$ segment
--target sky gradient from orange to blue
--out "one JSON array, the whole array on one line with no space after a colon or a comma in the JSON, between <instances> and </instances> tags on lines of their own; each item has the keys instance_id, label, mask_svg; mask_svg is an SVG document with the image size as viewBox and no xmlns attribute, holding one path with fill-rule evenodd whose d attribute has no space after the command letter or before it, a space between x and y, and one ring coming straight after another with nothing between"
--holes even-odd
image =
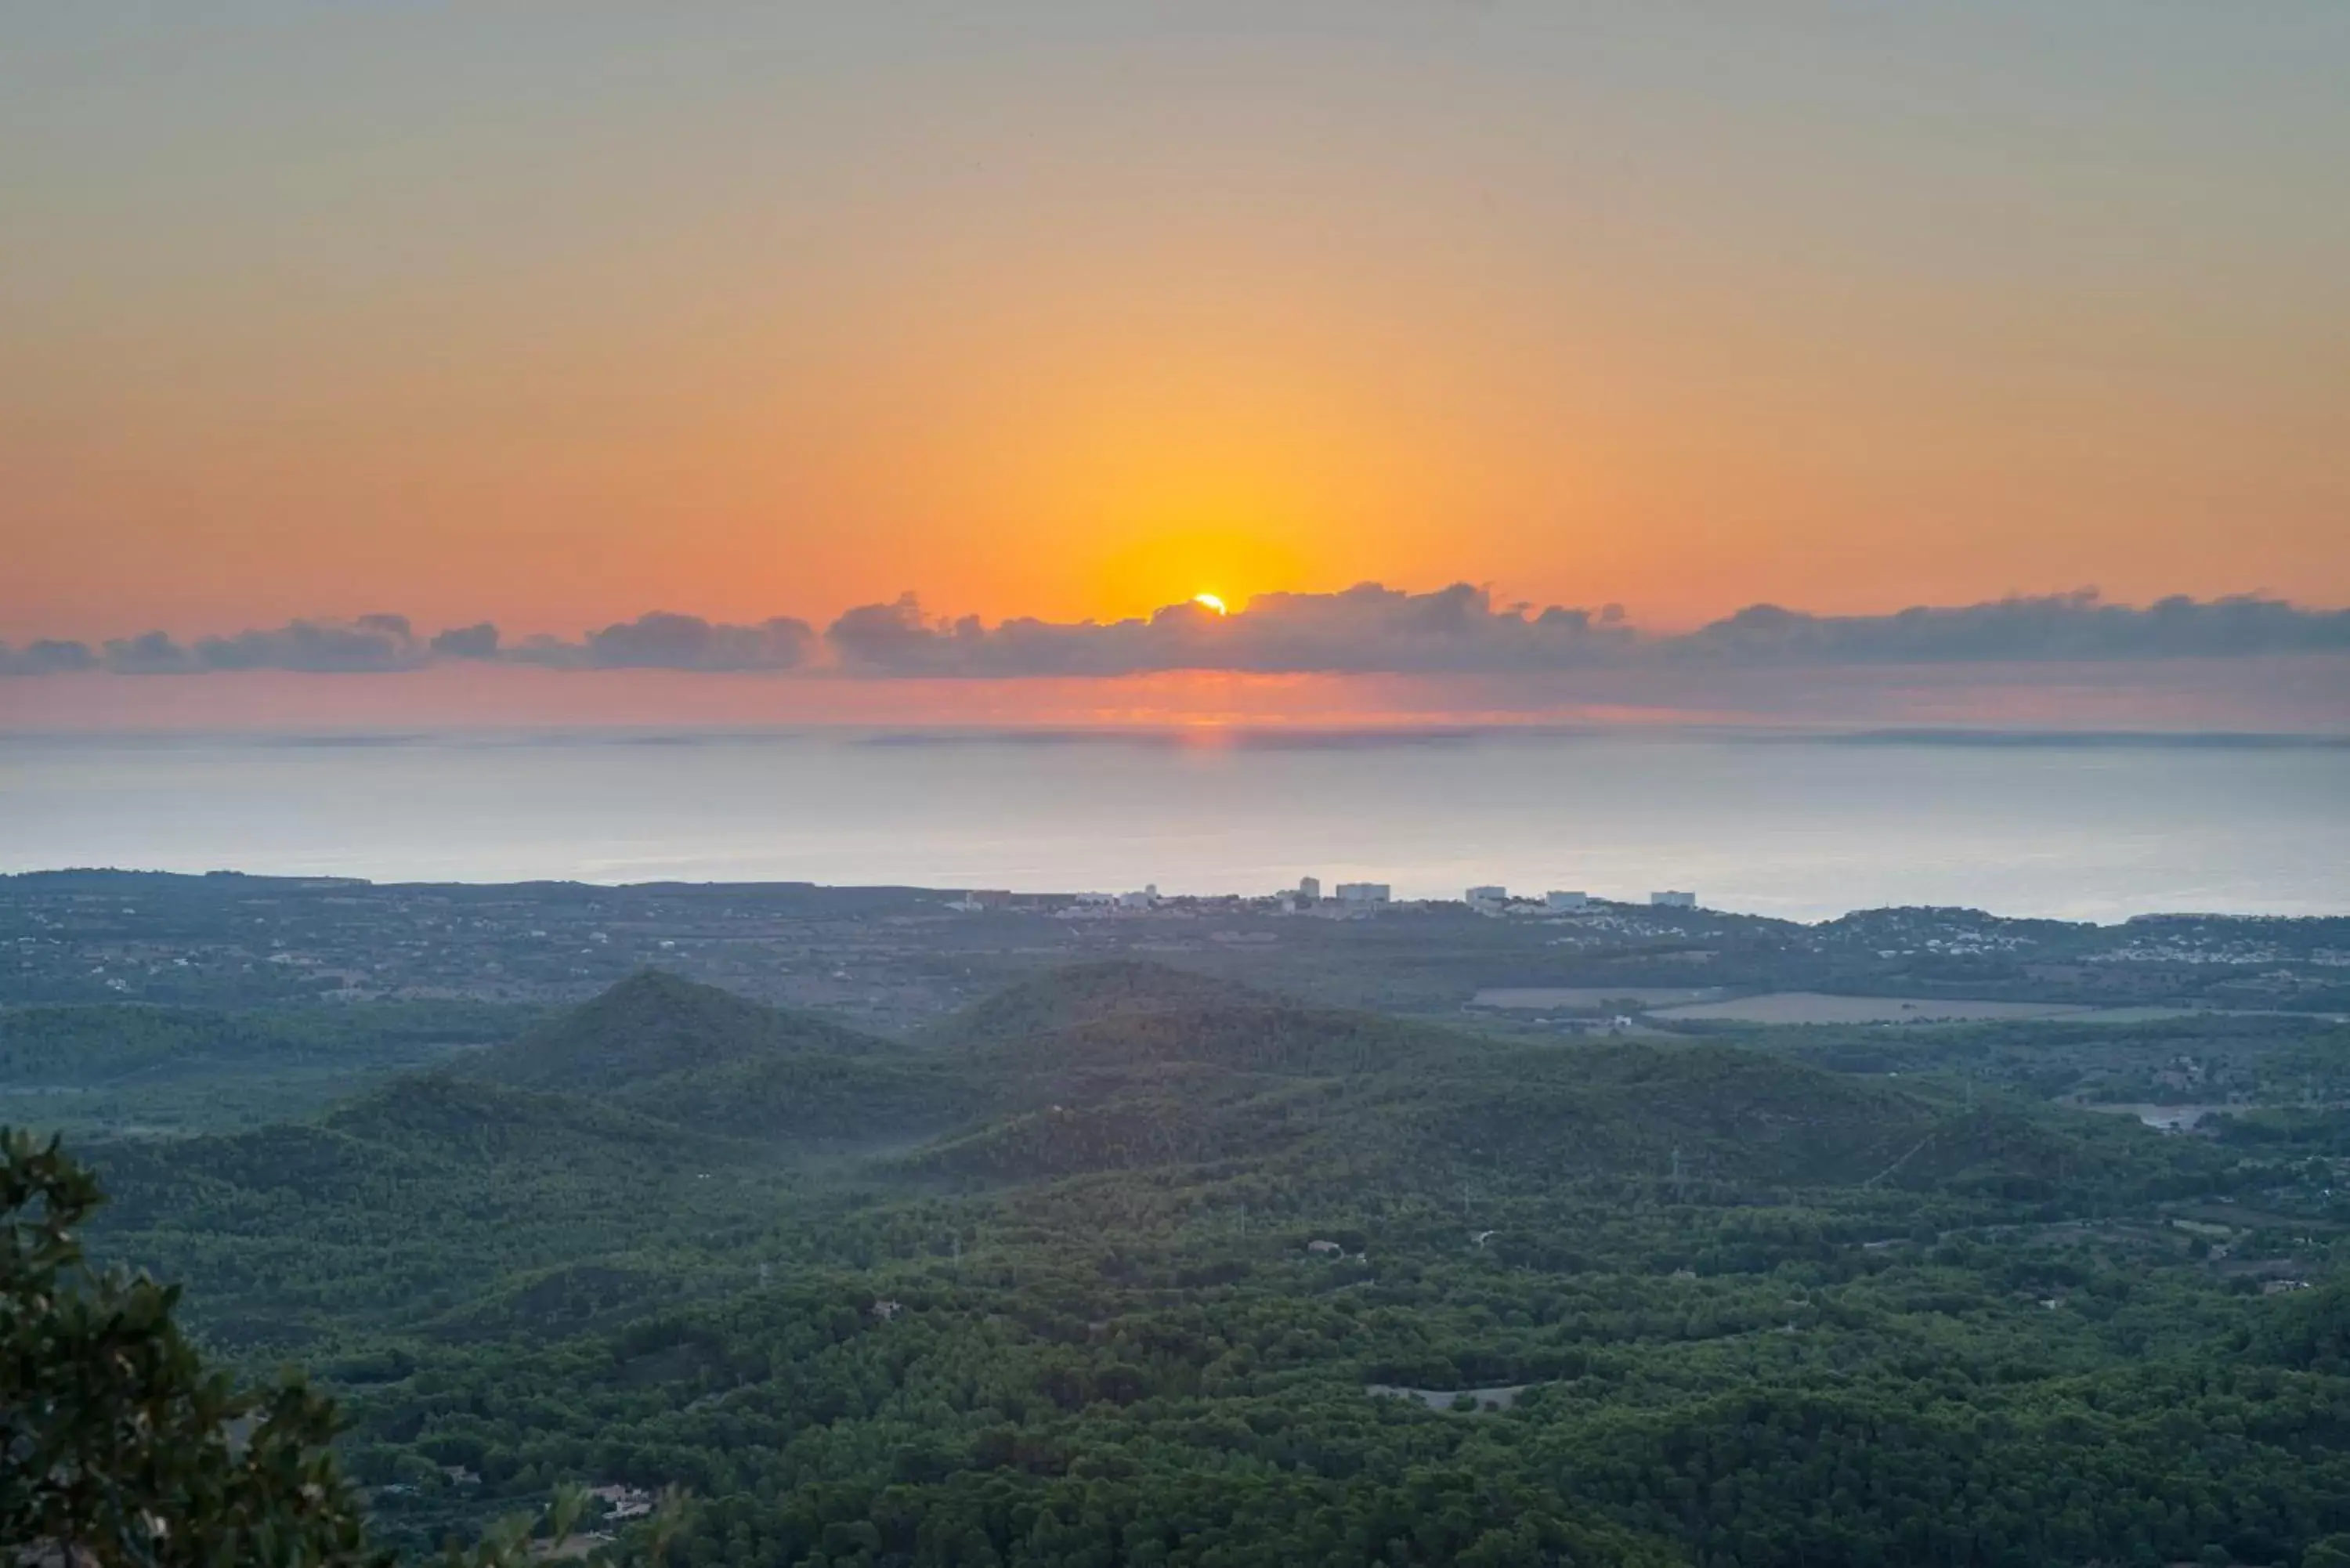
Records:
<instances>
[{"instance_id":1,"label":"sky gradient from orange to blue","mask_svg":"<svg viewBox=\"0 0 2350 1568\"><path fill-rule=\"evenodd\" d=\"M1520 0L1042 5L339 6L174 3L7 6L0 45L0 639L203 633L375 611L566 635L660 607L728 620L830 616L913 589L936 611L1065 618L1131 615L1195 594L1488 582L1505 598L1625 607L1642 626L1684 628L1758 600L1849 613L2096 586L2116 599L2265 591L2317 606L2350 600L2350 8L2339 0L1577 6Z\"/></svg>"}]
</instances>

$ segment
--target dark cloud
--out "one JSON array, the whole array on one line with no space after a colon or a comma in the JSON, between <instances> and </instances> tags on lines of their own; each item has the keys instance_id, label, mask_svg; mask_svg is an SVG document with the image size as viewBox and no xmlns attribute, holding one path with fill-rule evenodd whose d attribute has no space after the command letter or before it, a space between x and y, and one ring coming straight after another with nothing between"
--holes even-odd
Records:
<instances>
[{"instance_id":1,"label":"dark cloud","mask_svg":"<svg viewBox=\"0 0 2350 1568\"><path fill-rule=\"evenodd\" d=\"M393 615L369 615L349 622L298 620L280 628L249 630L226 637L208 637L185 645L161 630L109 640L95 652L80 643L36 643L11 658L0 657L0 672L36 673L100 667L122 674L182 674L214 670L278 670L335 673L378 671L415 668L428 659L428 649L419 643L406 618Z\"/></svg>"},{"instance_id":2,"label":"dark cloud","mask_svg":"<svg viewBox=\"0 0 2350 1568\"><path fill-rule=\"evenodd\" d=\"M710 670L784 670L801 667L814 651L816 638L806 622L780 617L750 626L714 624L693 616L665 612L653 612L586 635L583 661L593 667Z\"/></svg>"},{"instance_id":3,"label":"dark cloud","mask_svg":"<svg viewBox=\"0 0 2350 1568\"><path fill-rule=\"evenodd\" d=\"M426 655L405 617L370 614L350 623L297 620L279 628L245 631L232 637L202 639L193 649L195 663L208 670L269 670L321 672L374 672L413 668L423 662Z\"/></svg>"},{"instance_id":4,"label":"dark cloud","mask_svg":"<svg viewBox=\"0 0 2350 1568\"><path fill-rule=\"evenodd\" d=\"M16 649L0 643L0 675L33 675L92 669L139 675L263 670L336 673L385 672L417 669L437 661L499 661L571 669L659 669L693 670L788 670L806 665L819 643L807 623L784 617L745 626L712 623L693 616L656 612L587 633L577 642L541 636L507 647L493 622L450 628L421 639L407 617L379 613L347 621L305 620L183 644L161 630L108 641L98 650L79 642L39 641Z\"/></svg>"},{"instance_id":5,"label":"dark cloud","mask_svg":"<svg viewBox=\"0 0 2350 1568\"><path fill-rule=\"evenodd\" d=\"M104 644L103 663L108 670L121 673L136 674L192 672L199 668L192 654L167 634L159 630L127 639L110 639Z\"/></svg>"},{"instance_id":6,"label":"dark cloud","mask_svg":"<svg viewBox=\"0 0 2350 1568\"><path fill-rule=\"evenodd\" d=\"M504 661L567 669L650 669L711 671L783 671L803 668L816 651L817 637L808 623L791 618L775 618L751 626L713 623L691 615L658 611L586 633L577 643L541 635L496 653Z\"/></svg>"},{"instance_id":7,"label":"dark cloud","mask_svg":"<svg viewBox=\"0 0 2350 1568\"><path fill-rule=\"evenodd\" d=\"M1575 668L1611 661L1632 653L1639 640L1617 606L1595 609L1494 603L1488 590L1463 583L1418 596L1369 582L1336 594L1277 594L1260 597L1236 616L1222 618L1217 629L1235 633L1236 668L1261 670L1319 670L1387 672L1494 672Z\"/></svg>"},{"instance_id":8,"label":"dark cloud","mask_svg":"<svg viewBox=\"0 0 2350 1568\"><path fill-rule=\"evenodd\" d=\"M1487 590L1463 584L1422 595L1367 583L1336 594L1269 594L1228 617L1191 603L1164 607L1147 619L1065 624L1014 618L990 629L975 618L928 621L913 596L848 611L827 633L845 669L867 674L962 676L1117 675L1183 669L1275 672L1455 672L1575 668L1627 653L1638 640L1613 607L1604 611L1494 604Z\"/></svg>"},{"instance_id":9,"label":"dark cloud","mask_svg":"<svg viewBox=\"0 0 2350 1568\"><path fill-rule=\"evenodd\" d=\"M1509 674L1632 666L2082 661L2120 659L2229 657L2350 649L2350 611L2310 610L2266 598L2166 599L2146 608L2104 604L2093 591L1865 617L1821 617L1762 604L1689 634L1640 635L1613 605L1600 610L1495 603L1486 590L1463 584L1420 595L1365 584L1338 594L1266 594L1228 618L1192 605L1171 607L1145 620L1054 624L1016 618L989 629L975 619L927 620L913 596L846 613L827 631L844 669L863 675L1002 676L1126 674L1180 669L1286 672Z\"/></svg>"},{"instance_id":10,"label":"dark cloud","mask_svg":"<svg viewBox=\"0 0 2350 1568\"><path fill-rule=\"evenodd\" d=\"M2176 596L2143 608L2105 603L2092 591L1949 607L1918 607L1877 617L1821 617L1761 604L1664 645L1678 656L1745 662L1874 663L2081 660L2141 658L2201 658L2350 650L2350 610L2308 610L2279 600L2243 597L2201 601Z\"/></svg>"},{"instance_id":11,"label":"dark cloud","mask_svg":"<svg viewBox=\"0 0 2350 1568\"><path fill-rule=\"evenodd\" d=\"M500 631L493 623L482 622L471 626L445 629L431 639L430 651L436 657L455 659L488 659L497 658L500 643Z\"/></svg>"},{"instance_id":12,"label":"dark cloud","mask_svg":"<svg viewBox=\"0 0 2350 1568\"><path fill-rule=\"evenodd\" d=\"M85 642L39 639L17 649L0 642L0 675L36 675L83 670L97 668L99 656Z\"/></svg>"},{"instance_id":13,"label":"dark cloud","mask_svg":"<svg viewBox=\"0 0 2350 1568\"><path fill-rule=\"evenodd\" d=\"M2106 604L2092 591L1854 617L1820 616L1760 604L1687 634L1641 634L1611 605L1596 610L1495 602L1488 590L1463 584L1420 595L1367 583L1334 594L1264 594L1229 617L1188 602L1117 623L929 618L913 595L847 611L819 637L806 623L788 617L736 626L664 610L587 632L577 641L542 636L508 645L491 622L446 629L426 640L400 616L374 614L348 622L311 620L182 644L161 630L101 645L51 640L0 649L0 675L35 675L99 668L128 674L252 670L360 672L410 670L440 660L492 661L576 669L795 671L816 665L824 649L840 673L870 678L1104 677L1186 670L1266 672L1529 675L1590 670L1769 669L1799 666L2083 662L2350 652L2350 610L2305 609L2271 597L2168 598L2143 607Z\"/></svg>"}]
</instances>

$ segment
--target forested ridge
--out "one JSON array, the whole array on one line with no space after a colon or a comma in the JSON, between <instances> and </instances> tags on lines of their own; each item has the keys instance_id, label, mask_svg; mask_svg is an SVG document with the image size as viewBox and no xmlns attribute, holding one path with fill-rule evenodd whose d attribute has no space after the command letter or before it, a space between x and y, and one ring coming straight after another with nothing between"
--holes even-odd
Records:
<instances>
[{"instance_id":1,"label":"forested ridge","mask_svg":"<svg viewBox=\"0 0 2350 1568\"><path fill-rule=\"evenodd\" d=\"M96 1250L186 1282L186 1313L213 1352L257 1369L296 1359L341 1401L344 1457L382 1538L418 1553L566 1482L691 1491L696 1512L671 1560L696 1563L2350 1563L2350 1288L2334 1276L2332 1211L2284 1207L2267 1156L2054 1106L1902 1051L1901 1070L1738 1040L1526 1043L1296 1002L1124 961L1036 976L903 1042L873 1038L660 975L295 1122L185 1138L79 1139L114 1199L90 1232ZM1979 1030L1951 1050L2008 1051L2008 1033Z\"/></svg>"}]
</instances>

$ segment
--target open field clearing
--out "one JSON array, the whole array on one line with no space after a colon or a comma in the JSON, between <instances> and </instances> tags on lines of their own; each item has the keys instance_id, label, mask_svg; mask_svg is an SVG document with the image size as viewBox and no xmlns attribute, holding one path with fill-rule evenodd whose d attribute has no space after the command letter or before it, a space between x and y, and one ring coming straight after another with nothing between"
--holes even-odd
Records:
<instances>
[{"instance_id":1,"label":"open field clearing","mask_svg":"<svg viewBox=\"0 0 2350 1568\"><path fill-rule=\"evenodd\" d=\"M1711 1021L1768 1024L1863 1024L1885 1023L1957 1023L2072 1017L2095 1013L2099 1010L2080 1004L1887 997L1845 996L1806 992L1787 992L1650 1009L1650 1017L1664 1021Z\"/></svg>"},{"instance_id":2,"label":"open field clearing","mask_svg":"<svg viewBox=\"0 0 2350 1568\"><path fill-rule=\"evenodd\" d=\"M1644 1010L1713 1002L1723 994L1721 988L1669 988L1632 986L1599 987L1506 987L1478 990L1471 1001L1471 1006L1506 1010L1596 1009L1627 1002Z\"/></svg>"}]
</instances>

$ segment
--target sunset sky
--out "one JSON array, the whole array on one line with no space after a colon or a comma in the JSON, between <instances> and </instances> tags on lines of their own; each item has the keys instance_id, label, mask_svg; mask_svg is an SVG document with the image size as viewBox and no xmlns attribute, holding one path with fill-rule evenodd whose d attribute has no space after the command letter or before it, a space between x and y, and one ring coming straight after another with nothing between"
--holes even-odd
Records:
<instances>
[{"instance_id":1,"label":"sunset sky","mask_svg":"<svg viewBox=\"0 0 2350 1568\"><path fill-rule=\"evenodd\" d=\"M1191 598L1484 585L1497 605L1623 606L1627 627L1679 634L1760 601L1846 617L2098 587L2114 603L2259 594L2320 609L2350 604L2350 10L2339 1L1593 6L1523 3L348 5L172 2L0 7L0 639L194 639L376 613L568 639L659 609L743 627L786 616L815 627L913 591L928 615L1109 620ZM0 690L0 718L57 719L37 678Z\"/></svg>"}]
</instances>

